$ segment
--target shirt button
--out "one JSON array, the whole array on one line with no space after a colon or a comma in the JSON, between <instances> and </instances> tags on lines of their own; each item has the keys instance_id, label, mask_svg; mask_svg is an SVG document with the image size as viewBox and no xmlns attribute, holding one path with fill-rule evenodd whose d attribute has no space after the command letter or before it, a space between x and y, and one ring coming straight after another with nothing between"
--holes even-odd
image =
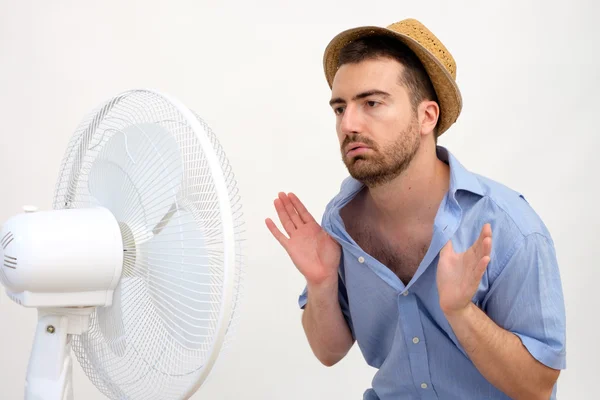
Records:
<instances>
[{"instance_id":1,"label":"shirt button","mask_svg":"<svg viewBox=\"0 0 600 400\"><path fill-rule=\"evenodd\" d=\"M425 383L422 383L421 386L421 388L425 389L429 386Z\"/></svg>"},{"instance_id":2,"label":"shirt button","mask_svg":"<svg viewBox=\"0 0 600 400\"><path fill-rule=\"evenodd\" d=\"M408 296L409 292L407 289L406 291L401 294L404 296Z\"/></svg>"},{"instance_id":3,"label":"shirt button","mask_svg":"<svg viewBox=\"0 0 600 400\"><path fill-rule=\"evenodd\" d=\"M365 260L364 257L360 256L358 259L359 263L364 263Z\"/></svg>"},{"instance_id":4,"label":"shirt button","mask_svg":"<svg viewBox=\"0 0 600 400\"><path fill-rule=\"evenodd\" d=\"M418 337L414 337L412 340L414 344L418 344L419 342L420 341Z\"/></svg>"}]
</instances>

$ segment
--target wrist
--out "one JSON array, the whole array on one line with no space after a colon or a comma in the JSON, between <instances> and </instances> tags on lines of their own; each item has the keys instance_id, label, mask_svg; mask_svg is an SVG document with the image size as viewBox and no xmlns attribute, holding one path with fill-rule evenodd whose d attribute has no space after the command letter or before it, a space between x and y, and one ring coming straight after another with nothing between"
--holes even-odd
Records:
<instances>
[{"instance_id":1,"label":"wrist","mask_svg":"<svg viewBox=\"0 0 600 400\"><path fill-rule=\"evenodd\" d=\"M336 274L331 277L317 282L313 281L307 281L307 290L309 297L320 296L331 294L337 294L338 286L338 275Z\"/></svg>"},{"instance_id":2,"label":"wrist","mask_svg":"<svg viewBox=\"0 0 600 400\"><path fill-rule=\"evenodd\" d=\"M462 319L467 318L471 315L474 310L473 308L476 307L471 301L466 306L455 309L446 310L448 309L441 309L448 320L458 320Z\"/></svg>"}]
</instances>

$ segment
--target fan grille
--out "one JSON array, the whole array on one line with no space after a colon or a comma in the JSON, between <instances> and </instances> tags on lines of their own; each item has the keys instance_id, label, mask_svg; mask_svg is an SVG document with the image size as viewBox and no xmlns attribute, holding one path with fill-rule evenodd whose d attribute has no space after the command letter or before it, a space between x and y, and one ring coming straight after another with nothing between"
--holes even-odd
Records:
<instances>
[{"instance_id":1,"label":"fan grille","mask_svg":"<svg viewBox=\"0 0 600 400\"><path fill-rule=\"evenodd\" d=\"M242 236L243 224L240 197L232 169L216 136L203 120L194 113L203 130L197 133L179 109L161 95L151 91L137 90L120 94L92 112L83 120L72 137L62 163L54 199L54 209L102 206L110 209L120 223L125 253L122 277L115 291L112 307L98 308L91 316L89 332L74 338L73 350L88 377L107 397L115 399L164 399L179 398L194 386L211 352L221 310L225 272L225 247L220 201L229 201L233 215L235 246L234 279L233 316L229 323L224 346L230 343L238 320L243 280ZM226 198L219 198L207 158L207 151L217 155L228 192ZM197 135L205 135L213 147L207 149L202 147Z\"/></svg>"}]
</instances>

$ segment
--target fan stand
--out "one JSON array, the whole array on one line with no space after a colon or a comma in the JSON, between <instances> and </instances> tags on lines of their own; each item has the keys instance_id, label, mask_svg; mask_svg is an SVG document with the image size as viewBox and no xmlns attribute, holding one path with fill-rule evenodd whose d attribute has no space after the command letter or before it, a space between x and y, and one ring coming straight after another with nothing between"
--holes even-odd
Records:
<instances>
[{"instance_id":1,"label":"fan stand","mask_svg":"<svg viewBox=\"0 0 600 400\"><path fill-rule=\"evenodd\" d=\"M83 308L38 308L38 320L32 349L27 371L25 390L25 400L73 400L72 373L71 342L72 335L79 335L88 330L90 317L96 307L87 307Z\"/></svg>"}]
</instances>

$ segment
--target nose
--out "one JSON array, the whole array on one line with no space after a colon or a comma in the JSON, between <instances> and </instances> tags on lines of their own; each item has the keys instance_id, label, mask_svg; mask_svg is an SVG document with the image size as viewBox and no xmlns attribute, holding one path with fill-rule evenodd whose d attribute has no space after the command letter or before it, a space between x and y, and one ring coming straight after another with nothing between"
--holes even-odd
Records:
<instances>
[{"instance_id":1,"label":"nose","mask_svg":"<svg viewBox=\"0 0 600 400\"><path fill-rule=\"evenodd\" d=\"M359 112L352 104L348 104L345 109L340 122L340 130L342 134L347 135L352 135L361 132L363 122Z\"/></svg>"}]
</instances>

